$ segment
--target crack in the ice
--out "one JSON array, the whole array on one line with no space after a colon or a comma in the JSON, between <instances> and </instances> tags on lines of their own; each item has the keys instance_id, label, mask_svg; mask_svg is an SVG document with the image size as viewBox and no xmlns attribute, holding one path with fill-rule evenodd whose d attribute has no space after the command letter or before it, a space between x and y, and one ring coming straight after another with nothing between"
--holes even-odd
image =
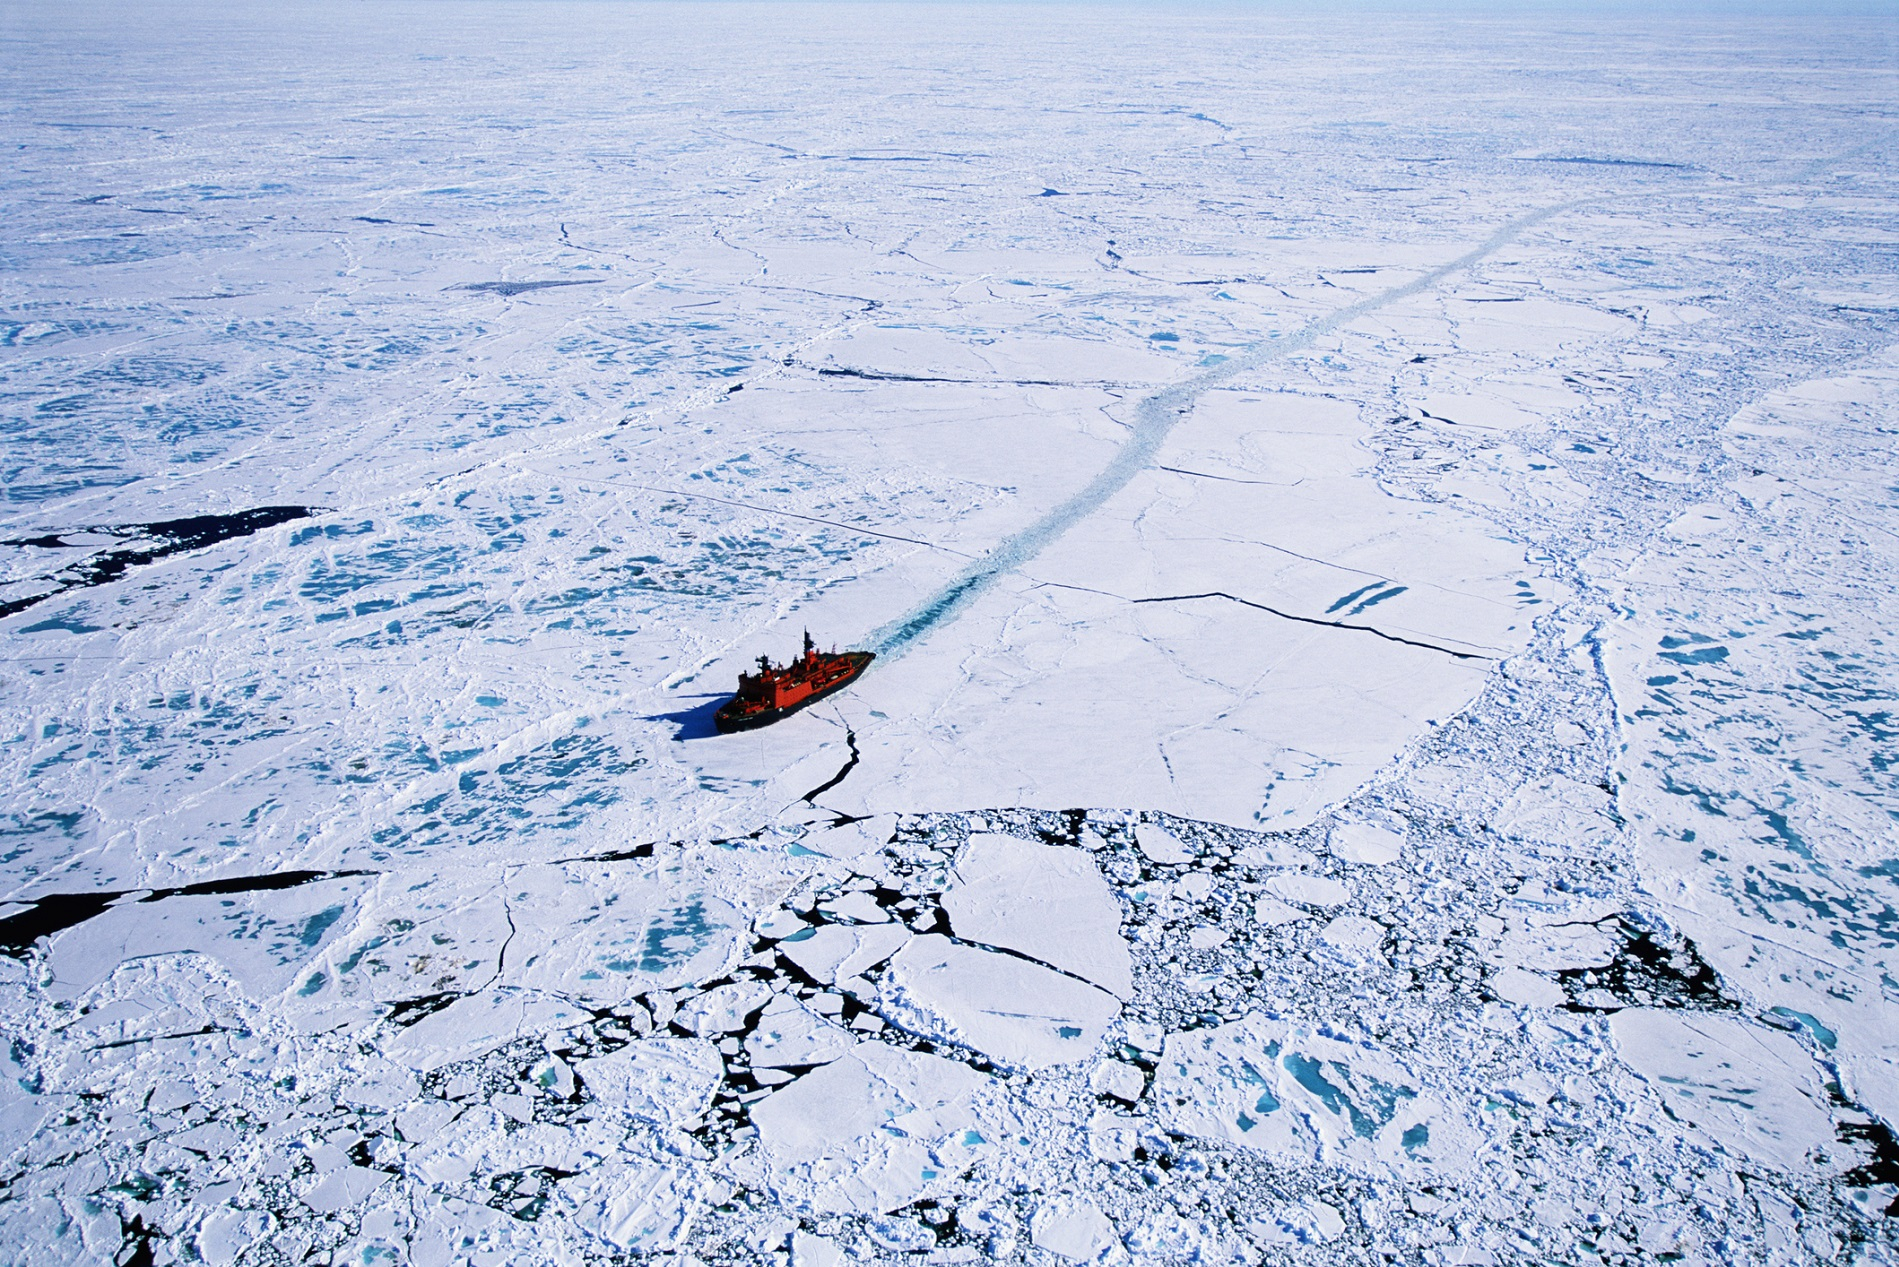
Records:
<instances>
[{"instance_id":1,"label":"crack in the ice","mask_svg":"<svg viewBox=\"0 0 1899 1267\"><path fill-rule=\"evenodd\" d=\"M859 763L860 753L855 741L854 731L846 727L846 742L850 753L849 760L828 780L804 794L801 799L807 804L814 804L815 798L840 784Z\"/></svg>"},{"instance_id":2,"label":"crack in the ice","mask_svg":"<svg viewBox=\"0 0 1899 1267\"><path fill-rule=\"evenodd\" d=\"M1178 602L1209 598L1221 598L1263 611L1286 620L1314 625L1367 633L1388 641L1434 651L1459 659L1494 662L1498 656L1459 651L1432 643L1391 634L1374 627L1327 620L1290 613L1222 591L1210 591L1194 594L1137 598L1130 601L1138 603Z\"/></svg>"},{"instance_id":3,"label":"crack in the ice","mask_svg":"<svg viewBox=\"0 0 1899 1267\"><path fill-rule=\"evenodd\" d=\"M1 541L0 545L28 548L84 548L66 543L65 536L93 533L122 538L146 537L147 542L90 556L39 579L55 583L55 588L35 595L0 602L0 618L8 617L72 590L110 583L131 569L177 554L206 548L226 540L244 537L280 524L322 512L323 508L295 506L267 506L225 515L201 515L151 523L80 529Z\"/></svg>"},{"instance_id":4,"label":"crack in the ice","mask_svg":"<svg viewBox=\"0 0 1899 1267\"><path fill-rule=\"evenodd\" d=\"M1252 485L1278 487L1293 487L1303 483L1303 478L1288 482L1257 480L1209 473L1163 465L1159 465L1155 469L1192 477Z\"/></svg>"},{"instance_id":5,"label":"crack in the ice","mask_svg":"<svg viewBox=\"0 0 1899 1267\"><path fill-rule=\"evenodd\" d=\"M1113 385L1093 380L1085 381L956 377L919 375L847 368L825 367L815 370L820 376L850 378L861 380L912 383L934 383L964 385L1025 387L1030 386L1066 387L1086 386L1095 387Z\"/></svg>"},{"instance_id":6,"label":"crack in the ice","mask_svg":"<svg viewBox=\"0 0 1899 1267\"><path fill-rule=\"evenodd\" d=\"M174 897L207 896L288 889L319 881L376 875L381 873L361 870L337 871L300 870L259 877L238 877L147 891L138 889L78 894L54 894L31 901L31 908L0 920L0 955L22 957L42 937L49 937L94 917L123 898L142 892L139 903L155 902Z\"/></svg>"}]
</instances>

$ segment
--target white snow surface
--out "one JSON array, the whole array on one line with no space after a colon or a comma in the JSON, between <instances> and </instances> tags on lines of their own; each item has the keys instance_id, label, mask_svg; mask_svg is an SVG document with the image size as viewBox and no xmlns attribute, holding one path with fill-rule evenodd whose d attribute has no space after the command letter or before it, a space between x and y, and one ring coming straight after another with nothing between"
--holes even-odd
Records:
<instances>
[{"instance_id":1,"label":"white snow surface","mask_svg":"<svg viewBox=\"0 0 1899 1267\"><path fill-rule=\"evenodd\" d=\"M1344 12L1091 5L98 4L5 9L0 337L0 1154L5 1263L1400 1263L1899 1262L1899 768L1893 575L1899 574L1899 199L1889 17ZM787 657L803 633L879 655L865 677L776 726L719 736L711 715L757 656Z\"/></svg>"}]
</instances>

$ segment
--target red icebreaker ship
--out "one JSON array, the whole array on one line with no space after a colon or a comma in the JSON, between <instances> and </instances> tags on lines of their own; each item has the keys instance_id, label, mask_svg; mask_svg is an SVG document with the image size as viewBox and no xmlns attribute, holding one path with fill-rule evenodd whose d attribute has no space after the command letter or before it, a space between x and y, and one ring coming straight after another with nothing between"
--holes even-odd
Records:
<instances>
[{"instance_id":1,"label":"red icebreaker ship","mask_svg":"<svg viewBox=\"0 0 1899 1267\"><path fill-rule=\"evenodd\" d=\"M714 713L715 728L723 734L765 726L839 690L860 676L876 655L870 652L858 651L819 653L807 630L801 657L782 667L773 666L768 657L760 656L756 674L740 673L737 694Z\"/></svg>"}]
</instances>

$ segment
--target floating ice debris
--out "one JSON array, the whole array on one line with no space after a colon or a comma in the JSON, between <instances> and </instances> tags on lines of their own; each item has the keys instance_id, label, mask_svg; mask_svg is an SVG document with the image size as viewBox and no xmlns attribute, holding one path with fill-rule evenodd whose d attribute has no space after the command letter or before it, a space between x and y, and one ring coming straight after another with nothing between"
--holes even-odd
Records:
<instances>
[{"instance_id":1,"label":"floating ice debris","mask_svg":"<svg viewBox=\"0 0 1899 1267\"><path fill-rule=\"evenodd\" d=\"M916 1200L953 1167L937 1157L978 1149L983 1127L972 1100L987 1079L965 1065L868 1041L846 1055L775 1091L752 1107L751 1118L772 1168L771 1179L792 1202L817 1210L871 1213L895 1210Z\"/></svg>"},{"instance_id":2,"label":"floating ice debris","mask_svg":"<svg viewBox=\"0 0 1899 1267\"><path fill-rule=\"evenodd\" d=\"M793 999L777 994L759 1016L756 1024L745 1041L745 1051L753 1067L792 1068L820 1065L835 1060L853 1048L858 1041L851 1033Z\"/></svg>"},{"instance_id":3,"label":"floating ice debris","mask_svg":"<svg viewBox=\"0 0 1899 1267\"><path fill-rule=\"evenodd\" d=\"M1142 853L1151 861L1164 864L1178 864L1192 862L1194 853L1172 833L1157 823L1143 821L1135 825L1135 836Z\"/></svg>"},{"instance_id":4,"label":"floating ice debris","mask_svg":"<svg viewBox=\"0 0 1899 1267\"><path fill-rule=\"evenodd\" d=\"M615 1052L575 1063L575 1072L591 1093L600 1110L677 1126L703 1114L724 1075L723 1063L716 1048L705 1039L651 1038L628 1043Z\"/></svg>"},{"instance_id":5,"label":"floating ice debris","mask_svg":"<svg viewBox=\"0 0 1899 1267\"><path fill-rule=\"evenodd\" d=\"M1351 898L1350 890L1343 884L1328 877L1293 873L1282 873L1270 877L1266 882L1266 888L1272 893L1286 900L1312 906L1327 907L1343 904Z\"/></svg>"},{"instance_id":6,"label":"floating ice debris","mask_svg":"<svg viewBox=\"0 0 1899 1267\"><path fill-rule=\"evenodd\" d=\"M1376 922L1357 915L1341 915L1331 920L1320 930L1320 939L1329 946L1350 958L1357 959L1368 958L1377 952L1387 935L1388 929Z\"/></svg>"},{"instance_id":7,"label":"floating ice debris","mask_svg":"<svg viewBox=\"0 0 1899 1267\"><path fill-rule=\"evenodd\" d=\"M1396 861L1402 853L1405 837L1402 831L1378 823L1361 821L1341 824L1331 830L1327 841L1333 853L1348 861L1370 865L1383 865Z\"/></svg>"},{"instance_id":8,"label":"floating ice debris","mask_svg":"<svg viewBox=\"0 0 1899 1267\"><path fill-rule=\"evenodd\" d=\"M933 934L914 938L889 963L879 995L880 1010L891 1019L916 1032L964 1045L1002 1062L1032 1070L1084 1060L1096 1052L1107 1027L1121 1010L1115 997L1076 978L1020 958L957 944L947 938Z\"/></svg>"},{"instance_id":9,"label":"floating ice debris","mask_svg":"<svg viewBox=\"0 0 1899 1267\"><path fill-rule=\"evenodd\" d=\"M1733 1017L1633 1007L1617 1012L1609 1023L1622 1059L1650 1082L1672 1116L1694 1124L1726 1148L1738 1152L1756 1164L1798 1172L1826 1172L1831 1168L1814 1155L1827 1149L1835 1135L1819 1073L1808 1054L1788 1035Z\"/></svg>"},{"instance_id":10,"label":"floating ice debris","mask_svg":"<svg viewBox=\"0 0 1899 1267\"><path fill-rule=\"evenodd\" d=\"M844 978L857 977L885 961L912 938L911 930L897 924L855 926L831 925L819 927L808 935L780 943L779 951L815 980L828 985Z\"/></svg>"},{"instance_id":11,"label":"floating ice debris","mask_svg":"<svg viewBox=\"0 0 1899 1267\"><path fill-rule=\"evenodd\" d=\"M1490 986L1499 998L1527 1007L1536 1008L1560 1007L1568 1001L1566 993L1556 981L1519 967L1507 967L1491 975Z\"/></svg>"},{"instance_id":12,"label":"floating ice debris","mask_svg":"<svg viewBox=\"0 0 1899 1267\"><path fill-rule=\"evenodd\" d=\"M1152 1092L1159 1121L1169 1129L1256 1149L1285 1164L1328 1161L1366 1174L1414 1169L1450 1175L1472 1164L1468 1149L1479 1136L1469 1111L1432 1090L1429 1079L1400 1063L1393 1052L1322 1036L1291 1023L1256 1014L1232 1023L1168 1036Z\"/></svg>"},{"instance_id":13,"label":"floating ice debris","mask_svg":"<svg viewBox=\"0 0 1899 1267\"><path fill-rule=\"evenodd\" d=\"M976 835L957 854L952 885L941 900L957 938L1011 950L1089 981L1125 1000L1132 995L1132 969L1129 949L1120 932L1121 909L1091 856L1077 849L1030 842L1002 835Z\"/></svg>"},{"instance_id":14,"label":"floating ice debris","mask_svg":"<svg viewBox=\"0 0 1899 1267\"><path fill-rule=\"evenodd\" d=\"M1092 1262L1117 1242L1112 1222L1094 1205L1084 1199L1043 1205L1031 1221L1031 1240L1036 1246L1071 1262Z\"/></svg>"}]
</instances>

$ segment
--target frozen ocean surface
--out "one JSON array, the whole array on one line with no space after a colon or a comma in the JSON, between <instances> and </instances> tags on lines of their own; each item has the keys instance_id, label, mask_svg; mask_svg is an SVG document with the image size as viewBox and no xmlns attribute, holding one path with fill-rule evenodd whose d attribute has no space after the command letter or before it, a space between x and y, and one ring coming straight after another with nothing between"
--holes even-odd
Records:
<instances>
[{"instance_id":1,"label":"frozen ocean surface","mask_svg":"<svg viewBox=\"0 0 1899 1267\"><path fill-rule=\"evenodd\" d=\"M1899 1259L1899 325L1899 36L1891 19L1351 18L1130 8L548 3L221 9L113 4L0 8L0 200L0 882L0 1262L103 1263L1889 1263ZM853 688L768 730L717 737L710 715L754 656L790 654L804 631L881 657Z\"/></svg>"}]
</instances>

